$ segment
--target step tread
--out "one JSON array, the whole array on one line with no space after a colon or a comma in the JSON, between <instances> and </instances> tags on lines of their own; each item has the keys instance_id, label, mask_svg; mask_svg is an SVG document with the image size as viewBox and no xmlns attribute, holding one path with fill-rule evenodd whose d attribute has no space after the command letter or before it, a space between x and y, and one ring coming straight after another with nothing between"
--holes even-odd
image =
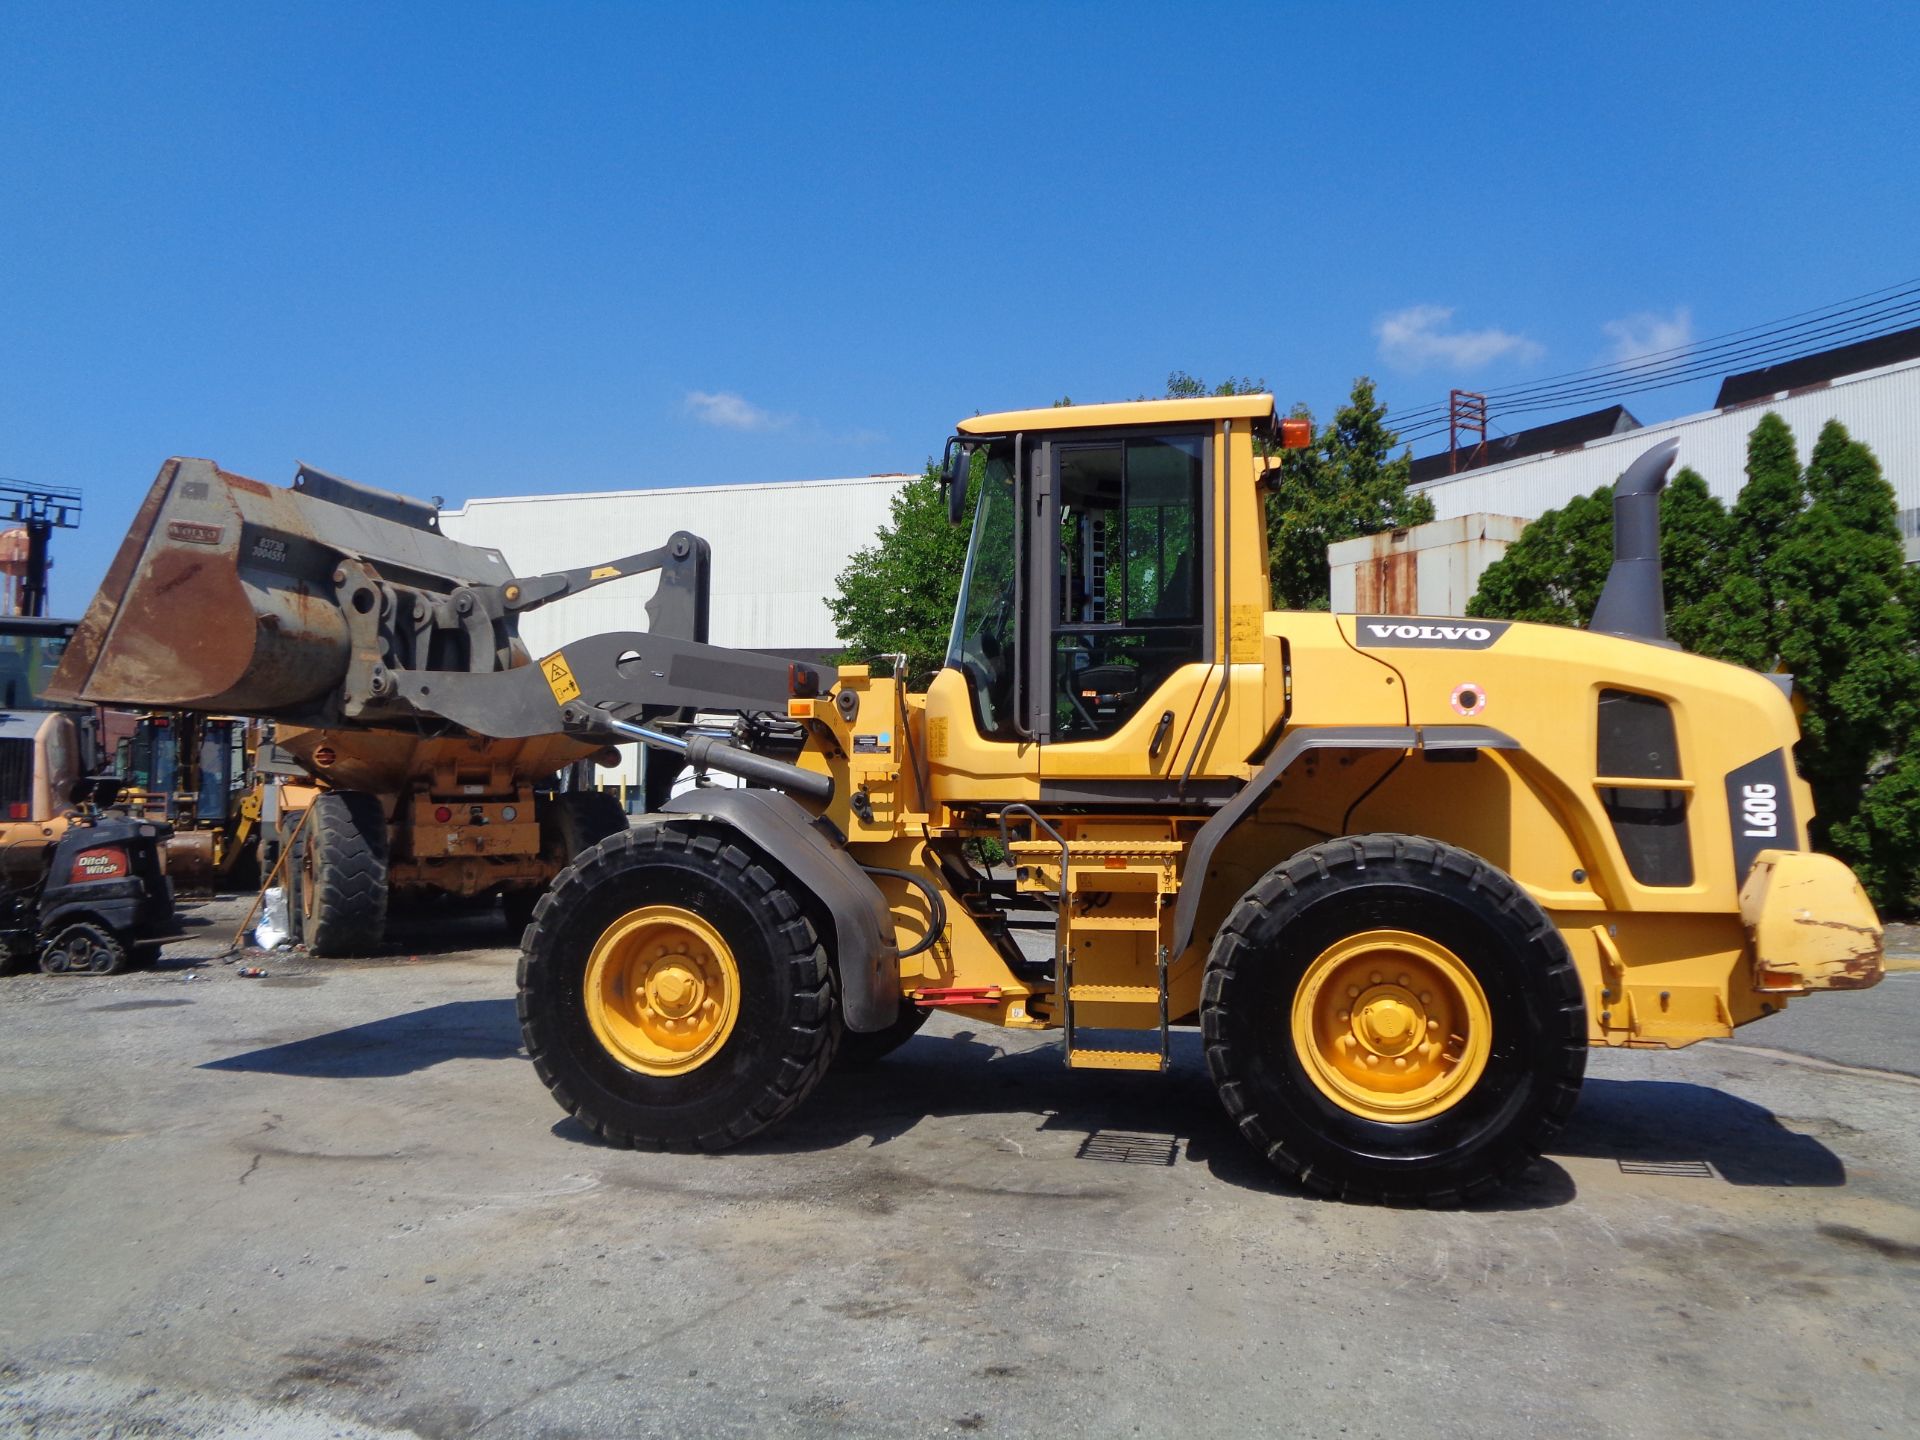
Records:
<instances>
[{"instance_id":1,"label":"step tread","mask_svg":"<svg viewBox=\"0 0 1920 1440\"><path fill-rule=\"evenodd\" d=\"M1071 988L1071 999L1076 1003L1093 1002L1158 1004L1161 995L1157 986L1145 984L1112 984L1075 982Z\"/></svg>"},{"instance_id":2,"label":"step tread","mask_svg":"<svg viewBox=\"0 0 1920 1440\"><path fill-rule=\"evenodd\" d=\"M1080 1048L1068 1052L1067 1058L1070 1068L1147 1071L1161 1071L1164 1067L1162 1056L1156 1051L1113 1050Z\"/></svg>"},{"instance_id":3,"label":"step tread","mask_svg":"<svg viewBox=\"0 0 1920 1440\"><path fill-rule=\"evenodd\" d=\"M1149 840L1127 841L1104 841L1070 842L1069 859L1076 860L1099 856L1176 857L1182 855L1188 847L1185 842L1170 840ZM1059 843L1049 840L1015 840L1007 847L1010 853L1017 855L1036 855L1058 861L1060 850Z\"/></svg>"}]
</instances>

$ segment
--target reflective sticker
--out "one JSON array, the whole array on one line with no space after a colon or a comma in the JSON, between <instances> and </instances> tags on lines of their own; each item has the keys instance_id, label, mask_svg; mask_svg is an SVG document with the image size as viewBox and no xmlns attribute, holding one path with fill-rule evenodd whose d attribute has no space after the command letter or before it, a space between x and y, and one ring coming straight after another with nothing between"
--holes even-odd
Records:
<instances>
[{"instance_id":1,"label":"reflective sticker","mask_svg":"<svg viewBox=\"0 0 1920 1440\"><path fill-rule=\"evenodd\" d=\"M928 749L930 758L936 759L945 758L948 752L948 717L930 717L927 722Z\"/></svg>"},{"instance_id":2,"label":"reflective sticker","mask_svg":"<svg viewBox=\"0 0 1920 1440\"><path fill-rule=\"evenodd\" d=\"M1471 681L1456 686L1451 693L1450 702L1454 711L1464 717L1477 716L1486 709L1489 700L1483 687Z\"/></svg>"},{"instance_id":3,"label":"reflective sticker","mask_svg":"<svg viewBox=\"0 0 1920 1440\"><path fill-rule=\"evenodd\" d=\"M581 691L562 652L557 651L541 662L544 677L557 702L564 704L580 697Z\"/></svg>"},{"instance_id":4,"label":"reflective sticker","mask_svg":"<svg viewBox=\"0 0 1920 1440\"><path fill-rule=\"evenodd\" d=\"M588 579L595 580L619 577L622 573L617 566L607 565L594 568L589 573Z\"/></svg>"}]
</instances>

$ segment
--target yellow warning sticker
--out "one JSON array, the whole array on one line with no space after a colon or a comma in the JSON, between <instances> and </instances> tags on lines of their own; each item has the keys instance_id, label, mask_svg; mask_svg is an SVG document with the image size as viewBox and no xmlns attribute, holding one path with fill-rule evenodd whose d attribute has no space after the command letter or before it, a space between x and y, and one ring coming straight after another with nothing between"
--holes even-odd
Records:
<instances>
[{"instance_id":1,"label":"yellow warning sticker","mask_svg":"<svg viewBox=\"0 0 1920 1440\"><path fill-rule=\"evenodd\" d=\"M1258 663L1262 658L1263 627L1261 610L1257 605L1235 604L1231 607L1229 663Z\"/></svg>"},{"instance_id":2,"label":"yellow warning sticker","mask_svg":"<svg viewBox=\"0 0 1920 1440\"><path fill-rule=\"evenodd\" d=\"M928 748L930 759L944 759L948 752L948 721L946 716L931 717L927 723Z\"/></svg>"},{"instance_id":3,"label":"yellow warning sticker","mask_svg":"<svg viewBox=\"0 0 1920 1440\"><path fill-rule=\"evenodd\" d=\"M592 569L589 573L588 579L595 580L619 577L622 573L617 566L606 565Z\"/></svg>"},{"instance_id":4,"label":"yellow warning sticker","mask_svg":"<svg viewBox=\"0 0 1920 1440\"><path fill-rule=\"evenodd\" d=\"M541 662L543 674L557 702L565 704L580 697L581 690L562 652L557 651Z\"/></svg>"}]
</instances>

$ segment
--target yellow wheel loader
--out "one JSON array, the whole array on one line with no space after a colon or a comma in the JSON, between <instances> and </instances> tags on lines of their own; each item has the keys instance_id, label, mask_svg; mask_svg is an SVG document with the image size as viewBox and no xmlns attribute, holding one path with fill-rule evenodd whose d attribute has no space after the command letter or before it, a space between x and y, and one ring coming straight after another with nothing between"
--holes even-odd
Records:
<instances>
[{"instance_id":1,"label":"yellow wheel loader","mask_svg":"<svg viewBox=\"0 0 1920 1440\"><path fill-rule=\"evenodd\" d=\"M71 695L124 701L162 676L222 711L502 740L565 735L583 749L631 739L745 786L697 790L580 855L541 898L521 943L520 1016L534 1067L561 1106L615 1145L720 1150L771 1126L806 1097L839 1051L876 1059L936 1008L1012 1029L1059 1031L1069 1066L1163 1070L1173 1025L1199 1026L1209 1073L1242 1132L1280 1171L1318 1194L1451 1204L1518 1175L1572 1112L1590 1045L1673 1047L1724 1035L1814 990L1871 986L1882 973L1878 920L1846 867L1805 847L1811 797L1792 764L1797 731L1785 680L1682 654L1662 634L1656 507L1672 447L1651 450L1620 481L1616 565L1592 631L1489 621L1271 611L1264 502L1279 473L1268 452L1306 438L1264 395L1017 411L963 421L944 464L955 523L972 514L972 538L945 666L922 694L894 667L828 669L705 644L706 546L691 534L602 566L528 578L435 534L427 508L339 483L275 491L192 460L165 467L59 675ZM648 570L660 575L644 629L589 637L529 664L516 638L520 611ZM149 617L183 602L219 612L219 627L157 633Z\"/></svg>"}]
</instances>

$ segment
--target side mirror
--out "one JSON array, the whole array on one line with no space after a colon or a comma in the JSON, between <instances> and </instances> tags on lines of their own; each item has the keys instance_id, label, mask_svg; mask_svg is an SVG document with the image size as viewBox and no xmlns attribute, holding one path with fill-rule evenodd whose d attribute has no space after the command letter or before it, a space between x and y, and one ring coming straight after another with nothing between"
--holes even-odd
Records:
<instances>
[{"instance_id":1,"label":"side mirror","mask_svg":"<svg viewBox=\"0 0 1920 1440\"><path fill-rule=\"evenodd\" d=\"M946 443L941 473L941 482L947 493L950 524L961 525L967 518L966 501L972 454L971 448L964 445L959 436L950 436Z\"/></svg>"}]
</instances>

